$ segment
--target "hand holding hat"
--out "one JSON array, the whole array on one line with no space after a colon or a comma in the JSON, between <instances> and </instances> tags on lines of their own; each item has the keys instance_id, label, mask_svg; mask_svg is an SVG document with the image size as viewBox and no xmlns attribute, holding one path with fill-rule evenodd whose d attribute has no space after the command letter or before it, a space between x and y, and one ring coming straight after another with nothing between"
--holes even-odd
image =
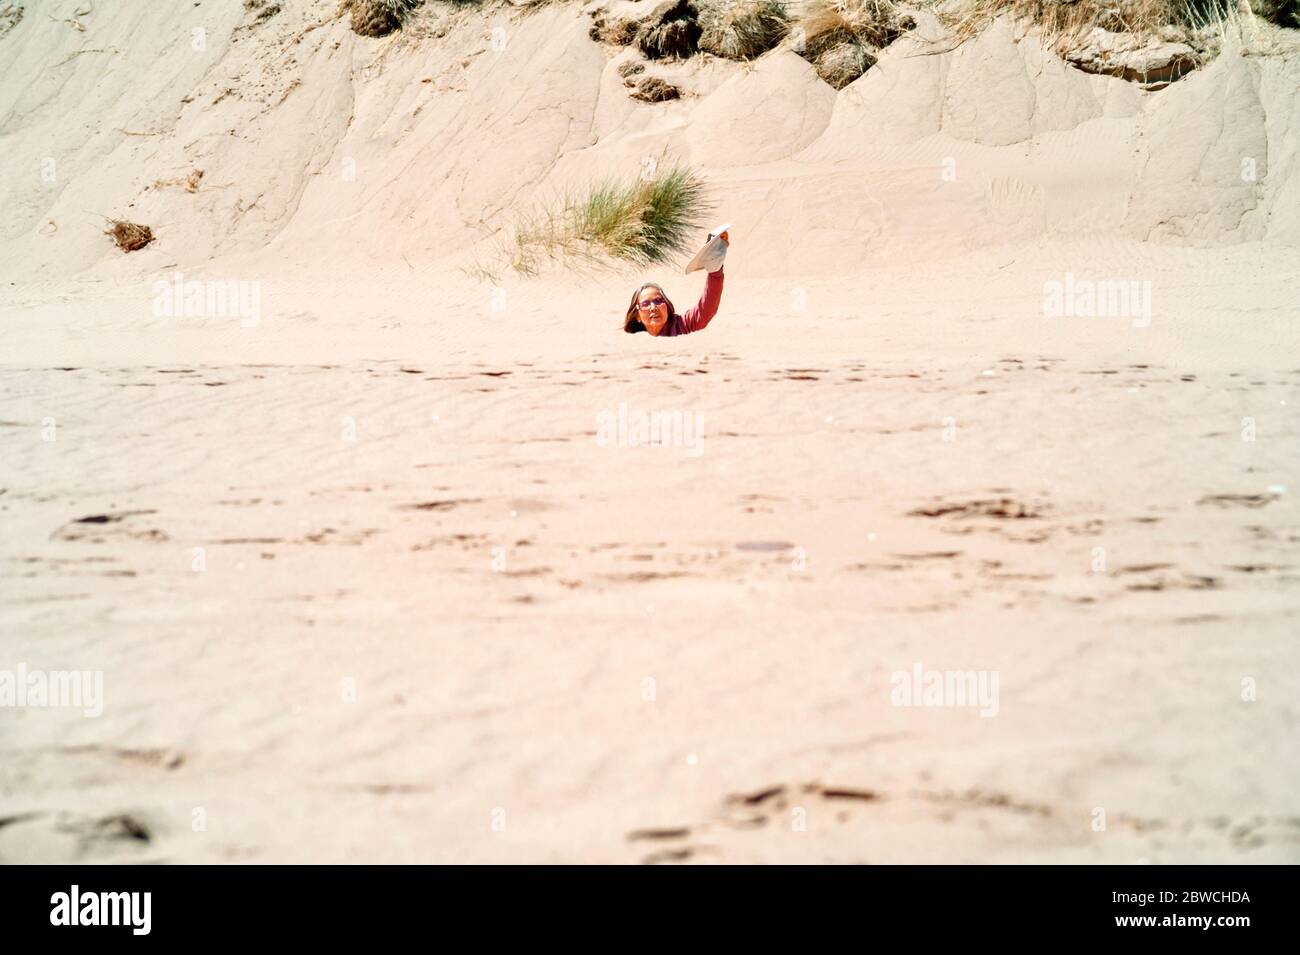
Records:
<instances>
[{"instance_id":1,"label":"hand holding hat","mask_svg":"<svg viewBox=\"0 0 1300 955\"><path fill-rule=\"evenodd\" d=\"M702 269L712 273L721 267L729 247L729 233L730 223L719 226L710 232L708 240L691 261L686 265L685 274Z\"/></svg>"}]
</instances>

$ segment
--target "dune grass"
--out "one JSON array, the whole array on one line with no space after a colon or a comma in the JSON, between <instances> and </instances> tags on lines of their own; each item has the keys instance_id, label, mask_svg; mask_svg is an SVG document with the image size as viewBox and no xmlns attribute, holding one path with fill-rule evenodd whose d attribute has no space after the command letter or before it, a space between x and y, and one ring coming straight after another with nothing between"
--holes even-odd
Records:
<instances>
[{"instance_id":1,"label":"dune grass","mask_svg":"<svg viewBox=\"0 0 1300 955\"><path fill-rule=\"evenodd\" d=\"M910 13L923 9L933 12L960 43L978 34L996 18L1008 14L1015 20L1036 25L1048 46L1082 36L1096 28L1143 37L1166 38L1189 31L1222 29L1225 23L1256 17L1284 27L1300 28L1300 0L908 0L807 0L791 31L806 43L814 55L848 39L869 49L885 47L910 27Z\"/></svg>"},{"instance_id":2,"label":"dune grass","mask_svg":"<svg viewBox=\"0 0 1300 955\"><path fill-rule=\"evenodd\" d=\"M933 5L925 2L902 4L889 0L808 0L797 23L804 33L805 42L812 44L820 38L837 35L847 35L865 46L879 48L886 46L914 24L907 10Z\"/></svg>"},{"instance_id":3,"label":"dune grass","mask_svg":"<svg viewBox=\"0 0 1300 955\"><path fill-rule=\"evenodd\" d=\"M875 63L878 52L916 25L908 11L932 0L920 0L906 8L892 0L807 0L791 29L792 48L812 64L821 78L839 90L860 76Z\"/></svg>"},{"instance_id":4,"label":"dune grass","mask_svg":"<svg viewBox=\"0 0 1300 955\"><path fill-rule=\"evenodd\" d=\"M967 39L979 33L998 17L1008 13L1017 21L1037 24L1045 41L1080 35L1098 26L1117 32L1130 32L1145 35L1157 34L1159 27L1170 23L1172 0L1116 0L1112 4L1095 0L1076 0L1072 3L1055 3L1050 0L965 0L956 8L943 11L940 16L960 39Z\"/></svg>"},{"instance_id":5,"label":"dune grass","mask_svg":"<svg viewBox=\"0 0 1300 955\"><path fill-rule=\"evenodd\" d=\"M1098 27L1111 32L1132 34L1137 37L1164 38L1195 31L1221 29L1225 23L1257 17L1282 26L1300 27L1300 0L1076 0L1067 4L1050 0L964 0L957 7L936 9L942 19L961 40L975 35L996 17L1009 13L1016 19L1038 24L1045 43L1051 45L1066 44Z\"/></svg>"},{"instance_id":6,"label":"dune grass","mask_svg":"<svg viewBox=\"0 0 1300 955\"><path fill-rule=\"evenodd\" d=\"M379 37L386 36L399 29L424 0L343 0L341 9L351 9L351 26L354 32L360 35L370 37Z\"/></svg>"},{"instance_id":7,"label":"dune grass","mask_svg":"<svg viewBox=\"0 0 1300 955\"><path fill-rule=\"evenodd\" d=\"M688 167L679 164L651 176L630 182L610 178L596 183L581 193L568 193L539 212L525 216L515 229L512 265L519 272L535 275L544 259L575 258L591 263L615 259L641 265L665 261L687 249L701 226L703 217L710 209L704 181Z\"/></svg>"},{"instance_id":8,"label":"dune grass","mask_svg":"<svg viewBox=\"0 0 1300 955\"><path fill-rule=\"evenodd\" d=\"M697 6L701 35L698 42L699 49L717 56L738 60L752 59L775 47L788 33L790 22L785 3L780 0L699 0Z\"/></svg>"},{"instance_id":9,"label":"dune grass","mask_svg":"<svg viewBox=\"0 0 1300 955\"><path fill-rule=\"evenodd\" d=\"M1023 24L1035 25L1042 44L1064 56L1081 46L1095 28L1131 36L1140 41L1181 41L1191 44L1201 57L1212 57L1228 32L1252 35L1252 48L1268 49L1270 42L1286 35L1267 26L1257 31L1258 20L1285 27L1300 27L1300 0L1043 0L806 0L790 30L791 47L811 62L823 79L839 89L873 65L878 52L916 25L912 14L923 9L934 14L945 27L949 38L936 45L948 50L976 36L1004 14Z\"/></svg>"},{"instance_id":10,"label":"dune grass","mask_svg":"<svg viewBox=\"0 0 1300 955\"><path fill-rule=\"evenodd\" d=\"M693 55L697 49L701 31L696 9L691 0L668 0L654 9L648 16L638 21L633 41L647 59L687 58Z\"/></svg>"}]
</instances>

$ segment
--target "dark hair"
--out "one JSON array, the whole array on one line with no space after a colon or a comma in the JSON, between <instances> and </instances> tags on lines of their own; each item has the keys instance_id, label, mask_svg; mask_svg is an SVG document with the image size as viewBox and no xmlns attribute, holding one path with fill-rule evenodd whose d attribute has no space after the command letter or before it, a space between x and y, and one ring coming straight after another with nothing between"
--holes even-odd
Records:
<instances>
[{"instance_id":1,"label":"dark hair","mask_svg":"<svg viewBox=\"0 0 1300 955\"><path fill-rule=\"evenodd\" d=\"M664 298L670 321L676 313L674 307L671 302L663 291L662 286L654 282L650 282L642 285L634 292L628 309L626 313L623 328L626 333L635 333L645 331L644 326L638 317L638 304L640 295L646 288L655 287Z\"/></svg>"}]
</instances>

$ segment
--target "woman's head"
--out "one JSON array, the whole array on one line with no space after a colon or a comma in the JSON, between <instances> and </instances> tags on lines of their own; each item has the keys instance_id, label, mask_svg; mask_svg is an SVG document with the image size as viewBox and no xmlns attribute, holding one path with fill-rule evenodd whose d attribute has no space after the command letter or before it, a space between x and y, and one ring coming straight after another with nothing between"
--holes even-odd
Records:
<instances>
[{"instance_id":1,"label":"woman's head","mask_svg":"<svg viewBox=\"0 0 1300 955\"><path fill-rule=\"evenodd\" d=\"M669 320L675 313L673 306L658 284L648 283L643 285L633 294L631 302L625 317L624 330L629 333L645 331L654 336L658 336L667 326Z\"/></svg>"}]
</instances>

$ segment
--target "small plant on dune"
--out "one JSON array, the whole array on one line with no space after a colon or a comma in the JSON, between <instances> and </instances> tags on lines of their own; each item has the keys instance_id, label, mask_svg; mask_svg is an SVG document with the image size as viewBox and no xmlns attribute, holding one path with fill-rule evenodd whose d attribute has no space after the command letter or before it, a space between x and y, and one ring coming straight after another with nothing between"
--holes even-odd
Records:
<instances>
[{"instance_id":1,"label":"small plant on dune","mask_svg":"<svg viewBox=\"0 0 1300 955\"><path fill-rule=\"evenodd\" d=\"M679 165L655 176L629 183L610 178L593 185L585 195L566 194L559 203L527 219L516 229L513 267L520 272L536 273L541 257L575 256L593 262L607 257L643 265L664 261L684 251L710 206L705 197L705 183L687 167Z\"/></svg>"},{"instance_id":2,"label":"small plant on dune","mask_svg":"<svg viewBox=\"0 0 1300 955\"><path fill-rule=\"evenodd\" d=\"M694 4L689 0L666 0L641 21L634 38L636 45L648 59L658 59L671 57L684 58L690 57L697 50L701 31Z\"/></svg>"},{"instance_id":3,"label":"small plant on dune","mask_svg":"<svg viewBox=\"0 0 1300 955\"><path fill-rule=\"evenodd\" d=\"M794 49L812 64L821 77L837 89L841 89L860 76L876 62L878 52L916 25L907 11L891 0L808 0L793 29Z\"/></svg>"},{"instance_id":4,"label":"small plant on dune","mask_svg":"<svg viewBox=\"0 0 1300 955\"><path fill-rule=\"evenodd\" d=\"M725 58L740 60L752 59L776 47L788 32L789 17L785 0L662 0L650 12L640 17L614 16L602 8L590 12L593 22L588 34L593 40L618 45L635 45L645 57L652 60L670 58L686 59L701 51Z\"/></svg>"},{"instance_id":5,"label":"small plant on dune","mask_svg":"<svg viewBox=\"0 0 1300 955\"><path fill-rule=\"evenodd\" d=\"M613 45L626 46L635 42L640 25L634 18L618 17L608 21L604 9L598 9L590 13L593 22L589 30L589 37L595 41L609 43Z\"/></svg>"},{"instance_id":6,"label":"small plant on dune","mask_svg":"<svg viewBox=\"0 0 1300 955\"><path fill-rule=\"evenodd\" d=\"M1077 0L1071 3L1058 3L1051 0L965 0L960 4L939 13L958 38L964 40L980 33L996 18L1008 14L1016 21L1038 24L1045 40L1051 42L1061 37L1078 35L1099 26L1119 32L1154 32L1156 21L1168 21L1170 0L1117 0L1113 4L1094 0Z\"/></svg>"},{"instance_id":7,"label":"small plant on dune","mask_svg":"<svg viewBox=\"0 0 1300 955\"><path fill-rule=\"evenodd\" d=\"M150 227L120 219L109 219L110 226L104 233L111 236L119 248L125 252L132 252L145 247L155 239Z\"/></svg>"},{"instance_id":8,"label":"small plant on dune","mask_svg":"<svg viewBox=\"0 0 1300 955\"><path fill-rule=\"evenodd\" d=\"M659 77L653 76L648 76L633 84L633 90L629 95L634 99L645 102L655 103L678 99L682 95L679 87Z\"/></svg>"},{"instance_id":9,"label":"small plant on dune","mask_svg":"<svg viewBox=\"0 0 1300 955\"><path fill-rule=\"evenodd\" d=\"M855 41L844 41L829 46L820 52L812 61L816 71L822 79L836 89L842 89L860 77L878 61L875 53L865 46Z\"/></svg>"},{"instance_id":10,"label":"small plant on dune","mask_svg":"<svg viewBox=\"0 0 1300 955\"><path fill-rule=\"evenodd\" d=\"M698 21L702 30L698 43L699 49L720 57L739 60L752 59L773 48L786 36L790 23L785 4L779 0L698 0Z\"/></svg>"},{"instance_id":11,"label":"small plant on dune","mask_svg":"<svg viewBox=\"0 0 1300 955\"><path fill-rule=\"evenodd\" d=\"M1300 26L1300 0L1071 0L964 0L959 5L938 11L960 40L975 35L997 17L1009 13L1015 19L1038 24L1045 43L1059 50L1068 48L1096 27L1114 33L1127 33L1137 38L1172 39L1185 38L1188 33L1207 28L1217 28L1224 22L1249 13L1282 26Z\"/></svg>"},{"instance_id":12,"label":"small plant on dune","mask_svg":"<svg viewBox=\"0 0 1300 955\"><path fill-rule=\"evenodd\" d=\"M342 9L351 9L351 26L354 32L362 36L373 37L387 36L400 28L414 10L420 6L423 0L343 0Z\"/></svg>"}]
</instances>

